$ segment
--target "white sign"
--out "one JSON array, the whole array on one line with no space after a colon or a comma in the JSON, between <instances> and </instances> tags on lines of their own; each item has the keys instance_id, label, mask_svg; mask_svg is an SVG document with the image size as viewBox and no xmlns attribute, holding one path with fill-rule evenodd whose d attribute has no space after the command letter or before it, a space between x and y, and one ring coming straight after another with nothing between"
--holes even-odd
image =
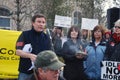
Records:
<instances>
[{"instance_id":1,"label":"white sign","mask_svg":"<svg viewBox=\"0 0 120 80\"><path fill-rule=\"evenodd\" d=\"M98 26L98 19L94 19L82 18L82 22L81 29L93 30L93 29L97 24Z\"/></svg>"},{"instance_id":2,"label":"white sign","mask_svg":"<svg viewBox=\"0 0 120 80\"><path fill-rule=\"evenodd\" d=\"M56 15L55 16L54 26L65 27L69 28L70 26L71 28L71 17L62 16Z\"/></svg>"},{"instance_id":3,"label":"white sign","mask_svg":"<svg viewBox=\"0 0 120 80\"><path fill-rule=\"evenodd\" d=\"M102 61L103 67L102 65L101 72L101 79L108 80L120 80L120 62L110 61Z\"/></svg>"}]
</instances>

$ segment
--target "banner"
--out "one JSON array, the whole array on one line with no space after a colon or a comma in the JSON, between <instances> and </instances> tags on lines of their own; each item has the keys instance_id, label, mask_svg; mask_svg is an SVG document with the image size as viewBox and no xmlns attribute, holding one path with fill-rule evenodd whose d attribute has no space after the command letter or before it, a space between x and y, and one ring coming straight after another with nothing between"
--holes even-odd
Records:
<instances>
[{"instance_id":1,"label":"banner","mask_svg":"<svg viewBox=\"0 0 120 80\"><path fill-rule=\"evenodd\" d=\"M63 27L71 28L69 27L71 27L71 17L63 16L55 15L55 17L54 26Z\"/></svg>"},{"instance_id":2,"label":"banner","mask_svg":"<svg viewBox=\"0 0 120 80\"><path fill-rule=\"evenodd\" d=\"M120 62L110 61L102 61L103 67L102 65L101 72L101 79L106 80L120 80Z\"/></svg>"},{"instance_id":3,"label":"banner","mask_svg":"<svg viewBox=\"0 0 120 80\"><path fill-rule=\"evenodd\" d=\"M93 29L97 24L98 26L98 19L92 19L86 18L82 18L81 30L82 29L93 30Z\"/></svg>"},{"instance_id":4,"label":"banner","mask_svg":"<svg viewBox=\"0 0 120 80\"><path fill-rule=\"evenodd\" d=\"M9 30L4 30L0 29L0 78L4 79L8 79L6 78L11 79L16 79L18 76L18 70L19 56L15 55L16 54L15 49L15 47L16 41L21 32Z\"/></svg>"}]
</instances>

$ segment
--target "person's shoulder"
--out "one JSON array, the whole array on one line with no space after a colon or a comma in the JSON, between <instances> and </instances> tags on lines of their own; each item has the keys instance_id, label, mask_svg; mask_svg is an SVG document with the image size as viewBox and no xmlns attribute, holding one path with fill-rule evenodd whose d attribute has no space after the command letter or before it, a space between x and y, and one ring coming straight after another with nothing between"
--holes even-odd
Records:
<instances>
[{"instance_id":1,"label":"person's shoulder","mask_svg":"<svg viewBox=\"0 0 120 80\"><path fill-rule=\"evenodd\" d=\"M31 31L32 30L25 30L27 31L23 31L22 33L24 36L28 36L29 33L30 35Z\"/></svg>"},{"instance_id":2,"label":"person's shoulder","mask_svg":"<svg viewBox=\"0 0 120 80\"><path fill-rule=\"evenodd\" d=\"M25 30L27 31L22 31L22 34L27 34L31 32L31 30Z\"/></svg>"},{"instance_id":3,"label":"person's shoulder","mask_svg":"<svg viewBox=\"0 0 120 80\"><path fill-rule=\"evenodd\" d=\"M49 36L49 34L45 32L41 32L42 34L43 36L44 34L44 38L46 38L50 40L52 38L50 34Z\"/></svg>"},{"instance_id":4,"label":"person's shoulder","mask_svg":"<svg viewBox=\"0 0 120 80\"><path fill-rule=\"evenodd\" d=\"M64 43L65 44L67 44L71 42L72 41L68 38Z\"/></svg>"},{"instance_id":5,"label":"person's shoulder","mask_svg":"<svg viewBox=\"0 0 120 80\"><path fill-rule=\"evenodd\" d=\"M105 40L101 42L102 47L103 46L106 46L107 44L107 42Z\"/></svg>"},{"instance_id":6,"label":"person's shoulder","mask_svg":"<svg viewBox=\"0 0 120 80\"><path fill-rule=\"evenodd\" d=\"M34 74L32 74L32 75L25 79L26 80L36 80Z\"/></svg>"},{"instance_id":7,"label":"person's shoulder","mask_svg":"<svg viewBox=\"0 0 120 80\"><path fill-rule=\"evenodd\" d=\"M27 30L23 31L23 33L27 33L32 31L30 30Z\"/></svg>"}]
</instances>

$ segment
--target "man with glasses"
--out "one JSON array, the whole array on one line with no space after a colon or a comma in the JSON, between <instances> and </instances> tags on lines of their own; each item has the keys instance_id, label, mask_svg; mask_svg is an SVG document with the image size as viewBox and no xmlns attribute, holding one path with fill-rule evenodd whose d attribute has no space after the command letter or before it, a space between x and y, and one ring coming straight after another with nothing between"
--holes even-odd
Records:
<instances>
[{"instance_id":1,"label":"man with glasses","mask_svg":"<svg viewBox=\"0 0 120 80\"><path fill-rule=\"evenodd\" d=\"M110 41L108 43L105 54L105 58L103 59L111 61L116 61L120 62L120 19L118 19L115 23L113 30L113 32L111 36Z\"/></svg>"},{"instance_id":2,"label":"man with glasses","mask_svg":"<svg viewBox=\"0 0 120 80\"><path fill-rule=\"evenodd\" d=\"M34 74L29 78L26 80L58 80L58 79L60 75L59 76L60 70L65 64L60 61L59 60L57 56L53 51L47 50L45 51L43 51L38 54L36 59L34 63Z\"/></svg>"}]
</instances>

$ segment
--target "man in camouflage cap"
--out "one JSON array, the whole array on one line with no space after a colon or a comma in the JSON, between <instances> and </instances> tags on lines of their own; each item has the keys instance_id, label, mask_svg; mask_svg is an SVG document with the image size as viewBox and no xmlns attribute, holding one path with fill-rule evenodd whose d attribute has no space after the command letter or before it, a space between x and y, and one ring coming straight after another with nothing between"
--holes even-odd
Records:
<instances>
[{"instance_id":1,"label":"man in camouflage cap","mask_svg":"<svg viewBox=\"0 0 120 80\"><path fill-rule=\"evenodd\" d=\"M54 52L49 50L44 50L46 51L43 51L38 54L36 59L34 63L35 68L34 71L34 76L29 79L26 80L58 80L60 71L60 69L64 66L66 65L60 61L59 60L57 56Z\"/></svg>"}]
</instances>

